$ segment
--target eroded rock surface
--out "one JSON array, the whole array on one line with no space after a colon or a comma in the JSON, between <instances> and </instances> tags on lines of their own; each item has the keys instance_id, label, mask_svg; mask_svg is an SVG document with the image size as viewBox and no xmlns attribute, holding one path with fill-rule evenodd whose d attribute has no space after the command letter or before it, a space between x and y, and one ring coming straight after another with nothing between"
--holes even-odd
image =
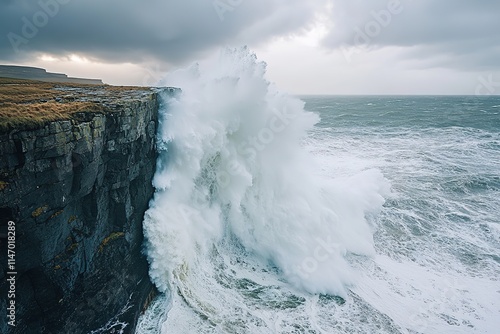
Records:
<instances>
[{"instance_id":1,"label":"eroded rock surface","mask_svg":"<svg viewBox=\"0 0 500 334\"><path fill-rule=\"evenodd\" d=\"M148 89L138 89L120 93L119 97L100 94L94 87L95 94L90 95L94 102L98 99L105 111L73 115L71 119L51 122L35 130L13 130L0 134L0 265L0 307L4 315L8 287L5 278L8 271L5 233L8 220L16 222L16 327L8 327L4 316L0 318L0 333L88 333L93 331L107 333L126 325L125 334L133 329L138 316L155 290L149 279L147 262L141 251L143 238L142 229L143 215L153 194L152 180L156 162L155 138L157 123L158 99L156 91Z\"/></svg>"}]
</instances>

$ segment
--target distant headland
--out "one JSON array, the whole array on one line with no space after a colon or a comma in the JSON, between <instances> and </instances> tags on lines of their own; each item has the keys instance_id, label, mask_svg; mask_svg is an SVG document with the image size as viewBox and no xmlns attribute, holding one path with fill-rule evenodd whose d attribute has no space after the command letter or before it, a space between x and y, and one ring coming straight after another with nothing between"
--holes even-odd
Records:
<instances>
[{"instance_id":1,"label":"distant headland","mask_svg":"<svg viewBox=\"0 0 500 334\"><path fill-rule=\"evenodd\" d=\"M42 68L31 67L11 65L0 65L0 77L21 79L38 80L38 81L51 82L71 83L80 84L90 84L101 85L103 84L102 80L98 79L94 79L78 78L69 77L65 74L55 73L51 73Z\"/></svg>"}]
</instances>

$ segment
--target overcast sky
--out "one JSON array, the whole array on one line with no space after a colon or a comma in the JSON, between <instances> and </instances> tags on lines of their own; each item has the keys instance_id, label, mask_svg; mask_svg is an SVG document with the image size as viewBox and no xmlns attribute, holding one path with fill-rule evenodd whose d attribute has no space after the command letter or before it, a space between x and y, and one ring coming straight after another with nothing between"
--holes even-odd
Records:
<instances>
[{"instance_id":1,"label":"overcast sky","mask_svg":"<svg viewBox=\"0 0 500 334\"><path fill-rule=\"evenodd\" d=\"M161 77L161 73L205 58L225 46L248 45L260 59L268 62L268 78L283 90L301 94L500 94L500 0L199 0L0 0L0 63L39 66L53 72L62 72L72 76L100 78L111 84L154 85Z\"/></svg>"}]
</instances>

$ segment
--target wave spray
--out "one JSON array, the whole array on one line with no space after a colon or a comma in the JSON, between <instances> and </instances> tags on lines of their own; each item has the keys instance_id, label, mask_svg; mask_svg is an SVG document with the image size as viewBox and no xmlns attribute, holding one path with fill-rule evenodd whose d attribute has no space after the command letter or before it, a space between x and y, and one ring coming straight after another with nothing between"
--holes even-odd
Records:
<instances>
[{"instance_id":1,"label":"wave spray","mask_svg":"<svg viewBox=\"0 0 500 334\"><path fill-rule=\"evenodd\" d=\"M319 119L317 115L304 110L304 103L296 98L280 92L265 79L266 65L246 48L228 49L211 61L169 74L162 84L180 87L183 91L175 96L163 96L158 137L159 158L154 183L156 192L144 221L151 278L162 292L171 292L168 315L163 327L168 333L199 332L277 332L287 330L287 324L302 322L311 324L310 320L276 320L277 313L285 319L298 308L306 307L309 297L320 294L346 296L346 288L353 282L354 273L345 257L351 254L373 255L372 227L366 220L367 215L378 212L383 203L389 186L379 171L369 170L347 177L336 177L325 172L304 143Z\"/></svg>"}]
</instances>

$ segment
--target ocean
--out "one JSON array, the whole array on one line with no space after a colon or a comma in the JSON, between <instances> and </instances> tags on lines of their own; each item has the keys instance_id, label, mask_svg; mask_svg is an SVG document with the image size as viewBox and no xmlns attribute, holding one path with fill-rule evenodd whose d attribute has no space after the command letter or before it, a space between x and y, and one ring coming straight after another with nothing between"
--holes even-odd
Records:
<instances>
[{"instance_id":1,"label":"ocean","mask_svg":"<svg viewBox=\"0 0 500 334\"><path fill-rule=\"evenodd\" d=\"M162 83L184 89L178 96L164 96L158 138L159 160L154 182L157 191L144 220L147 253L150 263L150 274L161 293L140 319L136 333L491 333L499 333L500 316L500 96L293 96L281 92L265 79L265 65L246 49L226 49L218 58L170 74Z\"/></svg>"}]
</instances>

